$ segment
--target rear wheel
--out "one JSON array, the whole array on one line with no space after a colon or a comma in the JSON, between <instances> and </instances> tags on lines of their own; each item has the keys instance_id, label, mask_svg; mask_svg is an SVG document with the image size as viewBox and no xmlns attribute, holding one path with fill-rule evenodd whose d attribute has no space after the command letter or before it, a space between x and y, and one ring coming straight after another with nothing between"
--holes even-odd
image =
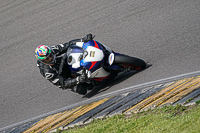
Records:
<instances>
[{"instance_id":1,"label":"rear wheel","mask_svg":"<svg viewBox=\"0 0 200 133\"><path fill-rule=\"evenodd\" d=\"M142 70L146 68L146 63L142 60L138 58L132 57L125 55L119 54L121 55L115 55L114 63L113 64L120 66L124 68L130 68L132 70Z\"/></svg>"}]
</instances>

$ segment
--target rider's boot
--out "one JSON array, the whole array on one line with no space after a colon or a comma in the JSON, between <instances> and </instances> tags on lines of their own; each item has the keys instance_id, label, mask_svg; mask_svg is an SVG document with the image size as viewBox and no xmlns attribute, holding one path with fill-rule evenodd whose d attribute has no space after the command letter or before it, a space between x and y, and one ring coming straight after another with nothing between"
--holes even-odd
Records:
<instances>
[{"instance_id":1,"label":"rider's boot","mask_svg":"<svg viewBox=\"0 0 200 133\"><path fill-rule=\"evenodd\" d=\"M93 89L93 85L91 84L83 83L79 83L78 85L73 87L72 90L73 91L82 95L84 95L88 92L86 91L89 90Z\"/></svg>"}]
</instances>

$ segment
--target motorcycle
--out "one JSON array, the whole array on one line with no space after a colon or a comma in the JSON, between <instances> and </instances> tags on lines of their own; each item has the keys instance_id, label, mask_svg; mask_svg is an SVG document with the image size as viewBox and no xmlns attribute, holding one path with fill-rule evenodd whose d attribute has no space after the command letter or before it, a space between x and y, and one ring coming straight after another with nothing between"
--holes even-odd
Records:
<instances>
[{"instance_id":1,"label":"motorcycle","mask_svg":"<svg viewBox=\"0 0 200 133\"><path fill-rule=\"evenodd\" d=\"M142 60L138 58L118 53L115 52L105 45L95 40L91 40L87 42L77 42L76 45L71 45L68 49L62 61L62 63L64 63L68 64L69 69L71 72L71 76L75 78L76 77L84 73L88 75L87 76L89 80L89 82L91 82L95 81L100 82L109 78L109 77L112 72L117 73L122 72L126 70L135 70L137 71L142 70L146 68L146 63Z\"/></svg>"}]
</instances>

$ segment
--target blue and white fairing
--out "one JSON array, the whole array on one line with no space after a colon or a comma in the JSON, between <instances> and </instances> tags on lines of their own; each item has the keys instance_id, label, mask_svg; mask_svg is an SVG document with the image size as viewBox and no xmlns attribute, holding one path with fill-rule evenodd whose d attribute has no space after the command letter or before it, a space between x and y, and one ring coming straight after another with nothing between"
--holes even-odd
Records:
<instances>
[{"instance_id":1,"label":"blue and white fairing","mask_svg":"<svg viewBox=\"0 0 200 133\"><path fill-rule=\"evenodd\" d=\"M68 49L67 53L68 57L67 60L69 67L70 70L72 74L72 76L76 76L78 72L80 74L81 74L81 70L85 67L92 76L93 74L92 78L96 78L95 76L99 77L104 76L104 77L109 75L102 67L104 64L104 50L101 44L102 43L92 40L86 43L80 42L75 45L70 46Z\"/></svg>"},{"instance_id":2,"label":"blue and white fairing","mask_svg":"<svg viewBox=\"0 0 200 133\"><path fill-rule=\"evenodd\" d=\"M88 54L88 56L87 56L82 60L80 61L81 65L82 66L83 66L88 70L92 72L100 67L104 60L104 56L103 49L99 42L95 41L90 41L86 43L84 43L83 48L83 49L87 50Z\"/></svg>"}]
</instances>

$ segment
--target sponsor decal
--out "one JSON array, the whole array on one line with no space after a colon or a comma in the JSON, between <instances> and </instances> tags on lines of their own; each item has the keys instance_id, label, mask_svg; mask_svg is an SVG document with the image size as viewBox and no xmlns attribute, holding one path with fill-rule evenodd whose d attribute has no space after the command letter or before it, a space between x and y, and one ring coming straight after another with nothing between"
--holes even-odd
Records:
<instances>
[{"instance_id":1,"label":"sponsor decal","mask_svg":"<svg viewBox=\"0 0 200 133\"><path fill-rule=\"evenodd\" d=\"M109 59L109 63L111 66L114 60L114 54L112 52L109 56L109 57L108 61Z\"/></svg>"},{"instance_id":2,"label":"sponsor decal","mask_svg":"<svg viewBox=\"0 0 200 133\"><path fill-rule=\"evenodd\" d=\"M95 51L91 51L90 53L90 57L94 57L95 55Z\"/></svg>"},{"instance_id":3,"label":"sponsor decal","mask_svg":"<svg viewBox=\"0 0 200 133\"><path fill-rule=\"evenodd\" d=\"M45 73L45 75L46 79L50 79L53 78L54 74L52 73Z\"/></svg>"}]
</instances>

